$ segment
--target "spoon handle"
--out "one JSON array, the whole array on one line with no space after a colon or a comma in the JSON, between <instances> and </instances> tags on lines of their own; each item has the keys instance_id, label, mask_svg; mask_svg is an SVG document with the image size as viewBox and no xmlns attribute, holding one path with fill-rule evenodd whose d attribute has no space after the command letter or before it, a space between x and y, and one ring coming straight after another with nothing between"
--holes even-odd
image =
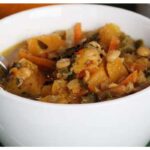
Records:
<instances>
[{"instance_id":1,"label":"spoon handle","mask_svg":"<svg viewBox=\"0 0 150 150\"><path fill-rule=\"evenodd\" d=\"M8 72L8 63L5 57L1 56L0 57L0 77L1 77L7 74Z\"/></svg>"}]
</instances>

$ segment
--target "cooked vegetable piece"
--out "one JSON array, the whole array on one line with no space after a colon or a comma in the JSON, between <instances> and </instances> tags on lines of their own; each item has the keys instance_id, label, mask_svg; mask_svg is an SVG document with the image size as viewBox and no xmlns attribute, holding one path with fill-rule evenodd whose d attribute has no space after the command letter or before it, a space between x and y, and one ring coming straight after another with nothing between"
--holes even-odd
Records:
<instances>
[{"instance_id":1,"label":"cooked vegetable piece","mask_svg":"<svg viewBox=\"0 0 150 150\"><path fill-rule=\"evenodd\" d=\"M137 54L140 56L146 57L150 56L150 49L146 47L139 47L137 50Z\"/></svg>"},{"instance_id":2,"label":"cooked vegetable piece","mask_svg":"<svg viewBox=\"0 0 150 150\"><path fill-rule=\"evenodd\" d=\"M56 52L60 52L58 51L65 46L65 41L57 34L54 34L50 35L45 35L29 39L27 42L29 52L34 55L38 55L37 56L41 55L45 53L50 53L54 51Z\"/></svg>"},{"instance_id":3,"label":"cooked vegetable piece","mask_svg":"<svg viewBox=\"0 0 150 150\"><path fill-rule=\"evenodd\" d=\"M115 25L117 24L110 23L108 24L107 24L101 28L100 29L99 33L100 39L100 41L103 45L106 50L109 48L112 38L115 42L115 43L119 43L118 42L116 39L120 37L121 33L119 26ZM117 45L119 44L114 44Z\"/></svg>"},{"instance_id":4,"label":"cooked vegetable piece","mask_svg":"<svg viewBox=\"0 0 150 150\"><path fill-rule=\"evenodd\" d=\"M119 48L119 46L120 42L119 37L117 37L113 36L110 42L109 49L109 51L115 50Z\"/></svg>"},{"instance_id":5,"label":"cooked vegetable piece","mask_svg":"<svg viewBox=\"0 0 150 150\"><path fill-rule=\"evenodd\" d=\"M7 78L6 89L11 92L20 95L25 96L36 97L40 96L42 87L45 80L44 77L40 71L39 71L37 66L31 62L25 59L21 59L19 62L21 65L20 69L15 67L10 70L9 75Z\"/></svg>"},{"instance_id":6,"label":"cooked vegetable piece","mask_svg":"<svg viewBox=\"0 0 150 150\"><path fill-rule=\"evenodd\" d=\"M129 36L125 34L121 34L120 42L121 40L120 45L120 49L122 52L123 53L134 53L136 49L134 40Z\"/></svg>"},{"instance_id":7,"label":"cooked vegetable piece","mask_svg":"<svg viewBox=\"0 0 150 150\"><path fill-rule=\"evenodd\" d=\"M66 30L65 39L66 44L67 48L72 48L73 47L75 43L74 42L74 32L73 28L68 29Z\"/></svg>"},{"instance_id":8,"label":"cooked vegetable piece","mask_svg":"<svg viewBox=\"0 0 150 150\"><path fill-rule=\"evenodd\" d=\"M68 104L69 100L66 98L69 98L65 95L49 95L45 97L42 97L40 100L40 101L45 102L53 103L57 103Z\"/></svg>"},{"instance_id":9,"label":"cooked vegetable piece","mask_svg":"<svg viewBox=\"0 0 150 150\"><path fill-rule=\"evenodd\" d=\"M82 97L82 99L81 103L90 103L99 102L100 100L98 97L95 93L90 93L87 95Z\"/></svg>"},{"instance_id":10,"label":"cooked vegetable piece","mask_svg":"<svg viewBox=\"0 0 150 150\"><path fill-rule=\"evenodd\" d=\"M119 85L116 87L112 88L109 90L113 98L114 97L119 97L126 94L126 87L123 85Z\"/></svg>"},{"instance_id":11,"label":"cooked vegetable piece","mask_svg":"<svg viewBox=\"0 0 150 150\"><path fill-rule=\"evenodd\" d=\"M108 62L112 62L116 60L118 57L119 59L119 55L122 53L118 50L114 50L116 51L109 51L106 56L106 58Z\"/></svg>"},{"instance_id":12,"label":"cooked vegetable piece","mask_svg":"<svg viewBox=\"0 0 150 150\"><path fill-rule=\"evenodd\" d=\"M67 92L67 81L66 81L62 79L63 80L55 80L52 86L52 94L56 95L59 94L63 94Z\"/></svg>"},{"instance_id":13,"label":"cooked vegetable piece","mask_svg":"<svg viewBox=\"0 0 150 150\"><path fill-rule=\"evenodd\" d=\"M20 58L24 58L29 60L37 65L41 67L49 68L50 69L54 68L55 62L51 60L44 58L38 57L31 54L24 50L20 50L19 52L19 56Z\"/></svg>"},{"instance_id":14,"label":"cooked vegetable piece","mask_svg":"<svg viewBox=\"0 0 150 150\"><path fill-rule=\"evenodd\" d=\"M122 58L118 58L112 62L108 62L107 65L107 71L110 78L112 82L118 82L120 80L124 78L128 75L128 72L123 63L121 59Z\"/></svg>"},{"instance_id":15,"label":"cooked vegetable piece","mask_svg":"<svg viewBox=\"0 0 150 150\"><path fill-rule=\"evenodd\" d=\"M76 25L75 23L74 30L74 43L77 44L80 42L83 36L82 30L81 23L77 23Z\"/></svg>"},{"instance_id":16,"label":"cooked vegetable piece","mask_svg":"<svg viewBox=\"0 0 150 150\"><path fill-rule=\"evenodd\" d=\"M137 83L140 84L146 83L147 79L146 80L146 76L143 71L140 71L138 72Z\"/></svg>"},{"instance_id":17,"label":"cooked vegetable piece","mask_svg":"<svg viewBox=\"0 0 150 150\"><path fill-rule=\"evenodd\" d=\"M44 85L41 91L41 96L43 97L47 96L51 94L52 85Z\"/></svg>"},{"instance_id":18,"label":"cooked vegetable piece","mask_svg":"<svg viewBox=\"0 0 150 150\"><path fill-rule=\"evenodd\" d=\"M61 60L57 61L56 66L59 70L60 69L68 67L70 64L70 59L66 58L62 58L64 59L59 59Z\"/></svg>"},{"instance_id":19,"label":"cooked vegetable piece","mask_svg":"<svg viewBox=\"0 0 150 150\"><path fill-rule=\"evenodd\" d=\"M150 67L150 63L148 59L146 58L138 58L140 59L136 59L136 61L132 64L131 64L130 69L131 71L140 70L138 71L143 71Z\"/></svg>"},{"instance_id":20,"label":"cooked vegetable piece","mask_svg":"<svg viewBox=\"0 0 150 150\"><path fill-rule=\"evenodd\" d=\"M88 83L88 86L91 91L96 92L101 88L101 85L102 83L107 85L109 81L109 79L105 70L105 66L103 62L98 69L96 69L98 70L94 72L91 76L87 83Z\"/></svg>"},{"instance_id":21,"label":"cooked vegetable piece","mask_svg":"<svg viewBox=\"0 0 150 150\"><path fill-rule=\"evenodd\" d=\"M126 85L131 82L131 83L135 83L137 81L138 75L138 71L137 70L133 72L128 76L128 77L124 79L124 80L120 83Z\"/></svg>"},{"instance_id":22,"label":"cooked vegetable piece","mask_svg":"<svg viewBox=\"0 0 150 150\"><path fill-rule=\"evenodd\" d=\"M83 71L88 70L91 72L93 72L97 67L100 63L101 62L101 58L100 58L98 50L94 49L84 48L86 49L82 49L75 55L77 55L75 61L75 63L73 65L73 71L77 74L78 74Z\"/></svg>"},{"instance_id":23,"label":"cooked vegetable piece","mask_svg":"<svg viewBox=\"0 0 150 150\"><path fill-rule=\"evenodd\" d=\"M80 96L84 95L86 92L86 91L79 80L78 79L74 79L70 81L67 86L70 91L73 95Z\"/></svg>"}]
</instances>

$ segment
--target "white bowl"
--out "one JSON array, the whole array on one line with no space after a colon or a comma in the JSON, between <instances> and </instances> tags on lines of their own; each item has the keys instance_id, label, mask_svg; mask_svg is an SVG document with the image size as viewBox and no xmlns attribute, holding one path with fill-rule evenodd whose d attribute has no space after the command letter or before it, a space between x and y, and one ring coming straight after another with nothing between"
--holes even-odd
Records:
<instances>
[{"instance_id":1,"label":"white bowl","mask_svg":"<svg viewBox=\"0 0 150 150\"><path fill-rule=\"evenodd\" d=\"M0 90L0 140L4 145L11 146L144 146L150 139L150 88L148 88L135 94L114 100L100 103L88 104L67 105L63 104L51 104L39 102L19 97L2 90ZM0 51L1 51L27 38L37 35L51 32L56 30L70 28L75 22L82 22L84 30L98 28L106 23L112 22L116 23L121 27L123 31L135 38L143 38L148 45L150 36L150 20L142 16L126 10L105 6L91 5L61 5L57 6L50 6L31 10L19 13L6 18L0 21Z\"/></svg>"}]
</instances>

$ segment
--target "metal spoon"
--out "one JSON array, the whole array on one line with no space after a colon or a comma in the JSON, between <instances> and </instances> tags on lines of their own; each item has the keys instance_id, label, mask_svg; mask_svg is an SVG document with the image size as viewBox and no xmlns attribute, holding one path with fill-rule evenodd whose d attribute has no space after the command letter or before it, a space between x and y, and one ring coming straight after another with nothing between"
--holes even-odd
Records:
<instances>
[{"instance_id":1,"label":"metal spoon","mask_svg":"<svg viewBox=\"0 0 150 150\"><path fill-rule=\"evenodd\" d=\"M0 77L5 77L3 76L7 75L8 71L8 61L7 60L4 56L0 56Z\"/></svg>"}]
</instances>

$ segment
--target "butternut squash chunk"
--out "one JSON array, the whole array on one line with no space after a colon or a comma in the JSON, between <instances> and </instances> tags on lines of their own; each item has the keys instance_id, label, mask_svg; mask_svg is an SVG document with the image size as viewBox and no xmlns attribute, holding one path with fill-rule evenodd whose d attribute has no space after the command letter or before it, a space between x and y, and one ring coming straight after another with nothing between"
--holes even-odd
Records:
<instances>
[{"instance_id":1,"label":"butternut squash chunk","mask_svg":"<svg viewBox=\"0 0 150 150\"><path fill-rule=\"evenodd\" d=\"M125 78L128 74L128 72L123 63L121 59L119 58L118 58L112 62L108 62L107 65L107 71L110 78L112 82L117 82L123 78Z\"/></svg>"}]
</instances>

